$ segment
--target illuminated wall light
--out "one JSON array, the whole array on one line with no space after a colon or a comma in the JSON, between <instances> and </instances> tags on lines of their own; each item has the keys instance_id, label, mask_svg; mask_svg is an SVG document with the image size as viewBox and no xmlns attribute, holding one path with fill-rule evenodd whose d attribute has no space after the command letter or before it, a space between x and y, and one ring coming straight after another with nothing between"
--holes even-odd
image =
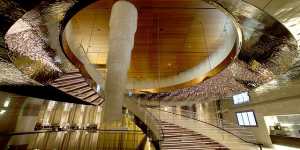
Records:
<instances>
[{"instance_id":1,"label":"illuminated wall light","mask_svg":"<svg viewBox=\"0 0 300 150\"><path fill-rule=\"evenodd\" d=\"M0 111L0 115L2 115L7 111L3 109L1 110Z\"/></svg>"},{"instance_id":2,"label":"illuminated wall light","mask_svg":"<svg viewBox=\"0 0 300 150\"><path fill-rule=\"evenodd\" d=\"M164 107L164 111L168 111L169 109L169 107Z\"/></svg>"},{"instance_id":3,"label":"illuminated wall light","mask_svg":"<svg viewBox=\"0 0 300 150\"><path fill-rule=\"evenodd\" d=\"M151 147L150 140L147 136L147 144L148 150L151 150Z\"/></svg>"},{"instance_id":4,"label":"illuminated wall light","mask_svg":"<svg viewBox=\"0 0 300 150\"><path fill-rule=\"evenodd\" d=\"M47 109L48 111L52 111L56 103L55 101L50 101L48 104Z\"/></svg>"},{"instance_id":5,"label":"illuminated wall light","mask_svg":"<svg viewBox=\"0 0 300 150\"><path fill-rule=\"evenodd\" d=\"M96 92L99 93L101 89L101 87L98 83L96 87Z\"/></svg>"},{"instance_id":6,"label":"illuminated wall light","mask_svg":"<svg viewBox=\"0 0 300 150\"><path fill-rule=\"evenodd\" d=\"M70 111L70 110L73 106L73 104L67 103L65 103L64 106L64 111Z\"/></svg>"},{"instance_id":7,"label":"illuminated wall light","mask_svg":"<svg viewBox=\"0 0 300 150\"><path fill-rule=\"evenodd\" d=\"M81 105L81 112L84 112L85 108L85 105Z\"/></svg>"},{"instance_id":8,"label":"illuminated wall light","mask_svg":"<svg viewBox=\"0 0 300 150\"><path fill-rule=\"evenodd\" d=\"M97 112L101 112L102 111L102 107L100 106L97 107Z\"/></svg>"},{"instance_id":9,"label":"illuminated wall light","mask_svg":"<svg viewBox=\"0 0 300 150\"><path fill-rule=\"evenodd\" d=\"M10 100L6 100L3 105L4 107L8 107L10 103Z\"/></svg>"}]
</instances>

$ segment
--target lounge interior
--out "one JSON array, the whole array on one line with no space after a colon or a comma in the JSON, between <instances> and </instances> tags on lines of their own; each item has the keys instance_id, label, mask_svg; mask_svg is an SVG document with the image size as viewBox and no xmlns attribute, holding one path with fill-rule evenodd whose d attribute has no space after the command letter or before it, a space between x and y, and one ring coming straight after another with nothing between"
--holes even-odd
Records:
<instances>
[{"instance_id":1,"label":"lounge interior","mask_svg":"<svg viewBox=\"0 0 300 150\"><path fill-rule=\"evenodd\" d=\"M300 1L296 0L132 0L31 0L27 1L11 0L0 0L0 150L153 150L274 150L300 150L300 60Z\"/></svg>"}]
</instances>

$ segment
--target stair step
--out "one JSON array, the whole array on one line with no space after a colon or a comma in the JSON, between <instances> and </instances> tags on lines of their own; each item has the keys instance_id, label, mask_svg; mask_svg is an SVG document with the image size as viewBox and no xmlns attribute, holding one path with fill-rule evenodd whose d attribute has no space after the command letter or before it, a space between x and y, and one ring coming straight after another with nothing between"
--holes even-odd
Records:
<instances>
[{"instance_id":1,"label":"stair step","mask_svg":"<svg viewBox=\"0 0 300 150\"><path fill-rule=\"evenodd\" d=\"M85 82L82 83L74 85L72 85L64 87L58 88L61 90L67 93L70 92L83 88L88 87L86 86L90 86Z\"/></svg>"},{"instance_id":2,"label":"stair step","mask_svg":"<svg viewBox=\"0 0 300 150\"><path fill-rule=\"evenodd\" d=\"M65 81L55 82L51 84L53 86L57 88L63 87L76 84L80 83L85 82L85 79L83 78L79 78L77 79L69 80Z\"/></svg>"},{"instance_id":3,"label":"stair step","mask_svg":"<svg viewBox=\"0 0 300 150\"><path fill-rule=\"evenodd\" d=\"M169 143L173 143L180 142L187 143L196 141L207 142L212 142L212 140L208 138L202 138L188 139L175 139L169 138L167 139L166 139L162 142Z\"/></svg>"},{"instance_id":4,"label":"stair step","mask_svg":"<svg viewBox=\"0 0 300 150\"><path fill-rule=\"evenodd\" d=\"M77 95L77 97L81 99L85 99L94 95L97 94L96 91L92 90L85 92Z\"/></svg>"},{"instance_id":5,"label":"stair step","mask_svg":"<svg viewBox=\"0 0 300 150\"><path fill-rule=\"evenodd\" d=\"M69 74L80 73L80 70L78 69L74 69L70 71L65 74Z\"/></svg>"},{"instance_id":6,"label":"stair step","mask_svg":"<svg viewBox=\"0 0 300 150\"><path fill-rule=\"evenodd\" d=\"M100 97L93 102L92 103L92 104L97 105L101 105L104 101L104 99Z\"/></svg>"},{"instance_id":7,"label":"stair step","mask_svg":"<svg viewBox=\"0 0 300 150\"><path fill-rule=\"evenodd\" d=\"M96 94L92 96L85 99L83 100L89 102L93 102L94 101L100 97L98 94Z\"/></svg>"},{"instance_id":8,"label":"stair step","mask_svg":"<svg viewBox=\"0 0 300 150\"><path fill-rule=\"evenodd\" d=\"M92 88L88 86L88 87L81 88L68 93L69 94L75 96L77 96L83 93L84 93L94 90Z\"/></svg>"},{"instance_id":9,"label":"stair step","mask_svg":"<svg viewBox=\"0 0 300 150\"><path fill-rule=\"evenodd\" d=\"M160 145L161 149L172 150L180 150L184 149L193 150L230 150L221 144L211 139L210 138L196 132L179 126L171 123L161 121L159 124L161 127L164 138Z\"/></svg>"},{"instance_id":10,"label":"stair step","mask_svg":"<svg viewBox=\"0 0 300 150\"><path fill-rule=\"evenodd\" d=\"M182 142L194 140L204 140L202 141L208 140L212 140L210 138L206 137L192 137L188 138L167 138L163 141L171 141Z\"/></svg>"},{"instance_id":11,"label":"stair step","mask_svg":"<svg viewBox=\"0 0 300 150\"><path fill-rule=\"evenodd\" d=\"M58 82L66 80L77 79L78 78L82 78L82 76L79 72L78 74L67 74L60 77L59 78L54 80L54 82Z\"/></svg>"},{"instance_id":12,"label":"stair step","mask_svg":"<svg viewBox=\"0 0 300 150\"><path fill-rule=\"evenodd\" d=\"M186 133L183 133L179 134L164 134L165 139L166 138L170 137L168 138L173 137L183 137L181 138L193 137L202 136L203 138L203 135L195 133L185 134Z\"/></svg>"},{"instance_id":13,"label":"stair step","mask_svg":"<svg viewBox=\"0 0 300 150\"><path fill-rule=\"evenodd\" d=\"M226 148L226 147L219 145L210 145L200 144L194 143L196 144L187 145L181 144L173 145L175 144L171 145L165 145L167 146L162 145L161 146L162 148L166 148L167 147L168 149L171 148L178 148L180 147L185 149L194 148L220 148L218 149L222 148Z\"/></svg>"}]
</instances>

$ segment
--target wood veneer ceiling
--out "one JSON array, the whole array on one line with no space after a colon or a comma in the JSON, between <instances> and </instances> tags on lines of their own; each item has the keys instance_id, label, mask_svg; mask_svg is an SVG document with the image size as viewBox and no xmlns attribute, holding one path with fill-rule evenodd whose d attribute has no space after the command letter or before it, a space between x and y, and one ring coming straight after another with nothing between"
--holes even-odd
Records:
<instances>
[{"instance_id":1,"label":"wood veneer ceiling","mask_svg":"<svg viewBox=\"0 0 300 150\"><path fill-rule=\"evenodd\" d=\"M224 14L203 2L198 0L154 0L150 1L146 0L133 0L132 2L137 6L139 15L138 20L138 28L135 37L135 44L133 49L130 69L128 73L130 78L139 80L161 78L178 74L200 63L205 59L217 48L224 43L225 38L223 32L227 19ZM74 36L80 37L78 41L84 48L91 63L99 67L105 67L106 63L108 47L108 28L111 1L100 1L91 5L78 13L72 20L72 25L75 29Z\"/></svg>"}]
</instances>

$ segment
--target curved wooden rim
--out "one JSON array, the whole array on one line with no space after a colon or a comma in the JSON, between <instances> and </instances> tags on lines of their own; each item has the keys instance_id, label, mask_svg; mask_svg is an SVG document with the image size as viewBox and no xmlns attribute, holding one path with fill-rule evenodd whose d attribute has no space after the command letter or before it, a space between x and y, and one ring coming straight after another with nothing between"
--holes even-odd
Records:
<instances>
[{"instance_id":1,"label":"curved wooden rim","mask_svg":"<svg viewBox=\"0 0 300 150\"><path fill-rule=\"evenodd\" d=\"M82 9L96 1L97 0L89 0L87 1L81 1L75 4L67 11L65 16L61 23L59 38L60 42L60 46L61 46L64 53L67 57L80 71L87 79L90 79L95 85L95 83L92 78L88 73L83 63L74 55L69 46L65 38L65 29L68 22L74 15ZM238 24L235 20L233 16L220 6L218 4L214 3L213 4L213 6L215 6L227 16L232 20L234 26L234 30L236 30L237 34L237 38L235 42L234 46L230 52L224 60L214 68L203 76L206 78L210 77L208 75L212 76L218 73L231 63L238 54L240 50L241 46L242 37L241 30ZM195 84L195 78L185 83L169 86L171 87L178 86L181 88L186 87L191 85L191 83ZM181 86L181 85L185 85L186 86ZM169 88L170 87L165 87L165 88Z\"/></svg>"},{"instance_id":2,"label":"curved wooden rim","mask_svg":"<svg viewBox=\"0 0 300 150\"><path fill-rule=\"evenodd\" d=\"M60 23L59 40L60 46L63 52L68 59L73 65L77 67L84 77L89 80L89 84L94 85L96 85L95 81L92 78L88 73L83 63L74 55L69 46L65 38L65 31L64 33L67 24L71 18L75 15L81 10L91 4L97 1L98 0L82 0L77 2L67 10L64 17Z\"/></svg>"}]
</instances>

